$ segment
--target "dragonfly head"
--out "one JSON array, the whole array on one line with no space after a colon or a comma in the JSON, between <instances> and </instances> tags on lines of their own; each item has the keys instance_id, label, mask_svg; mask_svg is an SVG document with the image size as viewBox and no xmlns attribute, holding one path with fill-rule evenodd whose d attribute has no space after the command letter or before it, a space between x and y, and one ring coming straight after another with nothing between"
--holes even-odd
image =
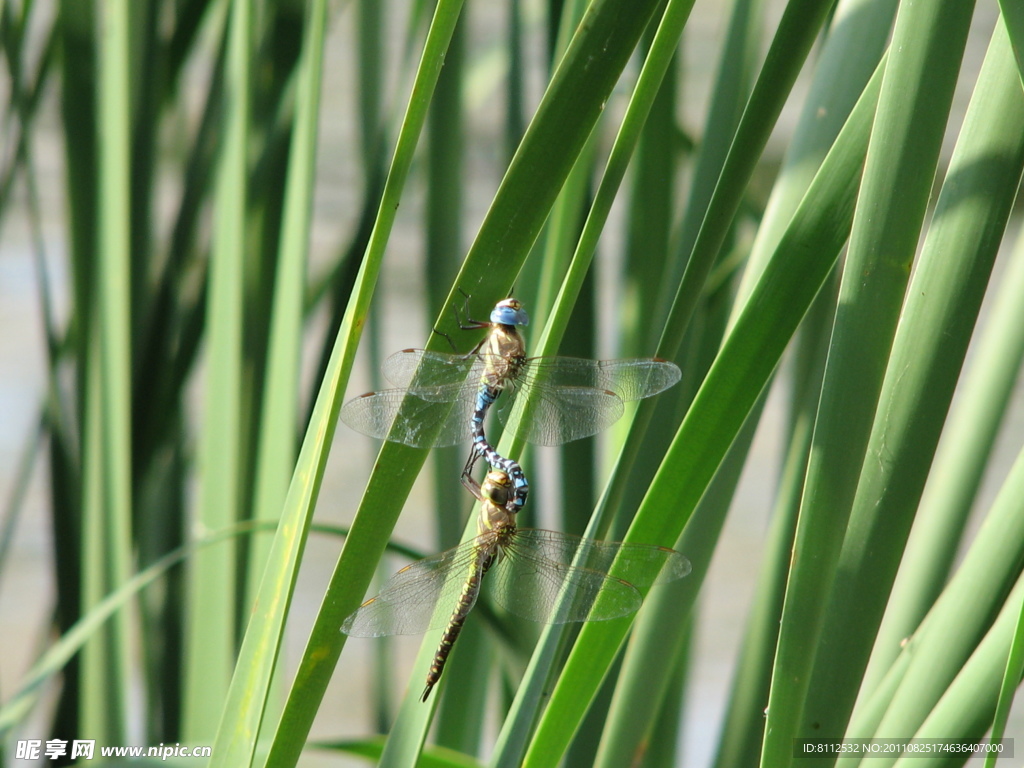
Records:
<instances>
[{"instance_id":1,"label":"dragonfly head","mask_svg":"<svg viewBox=\"0 0 1024 768\"><path fill-rule=\"evenodd\" d=\"M503 532L514 532L516 515L511 503L514 497L512 483L508 475L503 471L492 471L487 474L481 487L481 495L484 502L482 506L482 515L478 521L478 532L482 535L490 535Z\"/></svg>"},{"instance_id":2,"label":"dragonfly head","mask_svg":"<svg viewBox=\"0 0 1024 768\"><path fill-rule=\"evenodd\" d=\"M484 498L499 507L505 507L512 498L513 490L513 485L509 476L505 471L493 470L488 472L481 486L481 493Z\"/></svg>"},{"instance_id":3,"label":"dragonfly head","mask_svg":"<svg viewBox=\"0 0 1024 768\"><path fill-rule=\"evenodd\" d=\"M490 322L497 324L511 326L519 325L524 326L528 325L529 319L527 314L519 300L510 297L501 301L495 306L490 315Z\"/></svg>"}]
</instances>

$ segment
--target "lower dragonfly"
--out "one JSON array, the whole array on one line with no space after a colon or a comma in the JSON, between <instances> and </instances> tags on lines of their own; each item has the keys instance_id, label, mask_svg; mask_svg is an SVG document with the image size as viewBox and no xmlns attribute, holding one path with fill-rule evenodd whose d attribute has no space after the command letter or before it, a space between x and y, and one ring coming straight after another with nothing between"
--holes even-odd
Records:
<instances>
[{"instance_id":1,"label":"lower dragonfly","mask_svg":"<svg viewBox=\"0 0 1024 768\"><path fill-rule=\"evenodd\" d=\"M512 482L506 472L495 470L488 473L482 485L471 484L473 492L481 502L477 537L438 555L415 562L393 574L378 595L366 601L342 623L341 631L349 636L368 637L411 634L446 627L426 680L420 701L426 701L440 677L449 654L469 613L482 593L512 614L530 620L551 624L613 619L635 612L643 602L642 590L687 576L692 566L680 552L660 546L590 540L554 531L516 528ZM607 573L614 563L617 577Z\"/></svg>"},{"instance_id":2,"label":"lower dragonfly","mask_svg":"<svg viewBox=\"0 0 1024 768\"><path fill-rule=\"evenodd\" d=\"M465 483L476 461L483 455L490 464L511 474L515 488L513 500L517 512L525 502L528 486L518 464L497 454L485 438L483 424L486 413L504 391L506 395L495 408L502 423L514 423L516 435L533 444L553 446L597 434L622 416L625 403L653 396L674 385L682 377L679 368L669 361L652 358L601 361L566 357L525 357L525 343L517 327L529 324L527 315L517 298L500 301L491 312L489 322L458 320L462 329L488 328L488 334L469 354L461 355L409 348L389 356L381 370L397 388L364 394L345 403L340 414L343 421L355 430L371 436L420 448L454 445L472 436L474 447L463 473Z\"/></svg>"}]
</instances>

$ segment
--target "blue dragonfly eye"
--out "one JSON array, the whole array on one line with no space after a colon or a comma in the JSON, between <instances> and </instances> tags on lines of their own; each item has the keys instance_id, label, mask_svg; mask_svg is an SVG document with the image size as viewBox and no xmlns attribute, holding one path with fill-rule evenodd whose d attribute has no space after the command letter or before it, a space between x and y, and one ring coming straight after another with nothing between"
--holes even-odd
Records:
<instances>
[{"instance_id":1,"label":"blue dragonfly eye","mask_svg":"<svg viewBox=\"0 0 1024 768\"><path fill-rule=\"evenodd\" d=\"M513 298L509 298L500 302L495 306L490 315L490 322L503 325L516 325L527 326L529 321L528 315L518 300Z\"/></svg>"}]
</instances>

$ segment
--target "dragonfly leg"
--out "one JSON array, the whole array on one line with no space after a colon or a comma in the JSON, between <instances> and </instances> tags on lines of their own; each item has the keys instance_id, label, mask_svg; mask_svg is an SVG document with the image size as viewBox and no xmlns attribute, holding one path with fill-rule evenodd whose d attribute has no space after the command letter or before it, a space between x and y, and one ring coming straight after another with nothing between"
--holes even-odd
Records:
<instances>
[{"instance_id":1,"label":"dragonfly leg","mask_svg":"<svg viewBox=\"0 0 1024 768\"><path fill-rule=\"evenodd\" d=\"M491 323L474 320L469 316L469 304L470 296L459 288L459 290L465 298L462 316L457 306L453 307L456 323L460 330L477 330L491 327ZM449 344L453 352L459 352L450 335L442 331L435 327L432 332L444 337ZM467 353L463 357L468 358L478 353L486 338L484 338Z\"/></svg>"},{"instance_id":2,"label":"dragonfly leg","mask_svg":"<svg viewBox=\"0 0 1024 768\"><path fill-rule=\"evenodd\" d=\"M436 328L432 328L432 332L438 335L443 337L449 344L453 352L459 352L453 341L450 335L440 330Z\"/></svg>"},{"instance_id":3,"label":"dragonfly leg","mask_svg":"<svg viewBox=\"0 0 1024 768\"><path fill-rule=\"evenodd\" d=\"M471 451L463 470L460 479L463 485L480 501L485 501L480 491L480 486L471 475L476 463L483 456L474 445Z\"/></svg>"},{"instance_id":4,"label":"dragonfly leg","mask_svg":"<svg viewBox=\"0 0 1024 768\"><path fill-rule=\"evenodd\" d=\"M473 330L491 327L491 323L477 320L471 318L469 308L470 295L463 291L460 286L459 290L462 294L464 298L464 304L461 316L457 307L453 307L457 325L462 330Z\"/></svg>"}]
</instances>

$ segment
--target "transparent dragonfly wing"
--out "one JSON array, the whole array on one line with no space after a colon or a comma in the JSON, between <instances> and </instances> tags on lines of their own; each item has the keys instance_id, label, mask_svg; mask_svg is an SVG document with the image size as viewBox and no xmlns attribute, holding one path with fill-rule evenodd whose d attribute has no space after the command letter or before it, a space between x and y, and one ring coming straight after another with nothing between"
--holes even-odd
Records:
<instances>
[{"instance_id":1,"label":"transparent dragonfly wing","mask_svg":"<svg viewBox=\"0 0 1024 768\"><path fill-rule=\"evenodd\" d=\"M681 370L673 363L655 358L646 358L611 360L594 360L566 357L539 357L528 359L517 379L517 386L522 389L557 387L576 388L586 388L613 391L624 403L653 396L676 384L681 379Z\"/></svg>"},{"instance_id":2,"label":"transparent dragonfly wing","mask_svg":"<svg viewBox=\"0 0 1024 768\"><path fill-rule=\"evenodd\" d=\"M520 533L527 533L533 550L543 552L545 559L582 565L589 569L604 572L610 571L614 564L617 576L646 591L652 586L680 579L691 573L691 565L688 559L677 550L653 545L593 540L553 531L529 529L517 530L517 540Z\"/></svg>"},{"instance_id":3,"label":"transparent dragonfly wing","mask_svg":"<svg viewBox=\"0 0 1024 768\"><path fill-rule=\"evenodd\" d=\"M521 359L486 353L458 355L411 348L391 355L382 366L385 377L400 388L370 393L350 401L342 408L341 419L353 429L371 436L421 448L454 445L468 438L472 431L469 423L483 379L509 390L497 407L503 423L515 416L518 434L530 443L553 446L598 434L620 418L624 410L623 402L651 396L678 382L681 374L676 365L656 358L602 361L563 357L532 358L520 366Z\"/></svg>"},{"instance_id":4,"label":"transparent dragonfly wing","mask_svg":"<svg viewBox=\"0 0 1024 768\"><path fill-rule=\"evenodd\" d=\"M486 362L481 355L456 355L420 349L407 349L390 355L382 365L382 372L387 380L397 387L407 389L425 400L448 402L467 397L471 399L479 387L481 378L486 367Z\"/></svg>"},{"instance_id":5,"label":"transparent dragonfly wing","mask_svg":"<svg viewBox=\"0 0 1024 768\"><path fill-rule=\"evenodd\" d=\"M642 600L641 589L684 577L690 570L690 563L682 554L673 550L656 546L595 541L553 531L520 528L501 560L484 579L484 589L495 602L518 616L543 623L563 623L611 619L630 614L640 607ZM621 577L610 576L608 572L617 558L621 558L618 566Z\"/></svg>"},{"instance_id":6,"label":"transparent dragonfly wing","mask_svg":"<svg viewBox=\"0 0 1024 768\"><path fill-rule=\"evenodd\" d=\"M486 538L479 537L432 557L418 561L398 571L386 582L378 595L367 601L343 622L341 631L349 636L364 637L419 634L429 629L437 629L447 624L469 577L480 569L479 542Z\"/></svg>"},{"instance_id":7,"label":"transparent dragonfly wing","mask_svg":"<svg viewBox=\"0 0 1024 768\"><path fill-rule=\"evenodd\" d=\"M366 435L419 448L455 445L469 438L472 432L470 421L474 408L475 400L467 397L451 402L423 400L403 389L392 389L364 394L345 403L340 414L342 421L354 430Z\"/></svg>"},{"instance_id":8,"label":"transparent dragonfly wing","mask_svg":"<svg viewBox=\"0 0 1024 768\"><path fill-rule=\"evenodd\" d=\"M504 423L518 419L517 435L534 445L555 446L599 433L619 419L624 411L623 401L614 392L589 388L548 386L517 388L499 398L496 406L500 420Z\"/></svg>"}]
</instances>

